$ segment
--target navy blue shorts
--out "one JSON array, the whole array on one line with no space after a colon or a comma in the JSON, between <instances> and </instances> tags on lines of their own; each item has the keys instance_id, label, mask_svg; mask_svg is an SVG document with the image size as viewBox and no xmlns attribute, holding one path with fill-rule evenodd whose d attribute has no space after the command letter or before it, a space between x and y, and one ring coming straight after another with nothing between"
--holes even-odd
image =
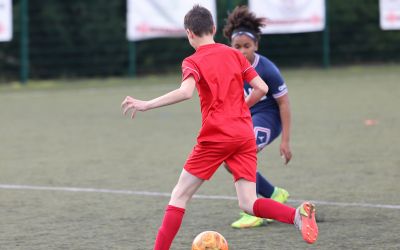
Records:
<instances>
[{"instance_id":1,"label":"navy blue shorts","mask_svg":"<svg viewBox=\"0 0 400 250\"><path fill-rule=\"evenodd\" d=\"M281 121L279 111L273 111L269 112L256 113L252 115L254 133L255 133L257 147L258 151L262 150L265 146L271 143L274 139L278 137L282 129L281 125Z\"/></svg>"}]
</instances>

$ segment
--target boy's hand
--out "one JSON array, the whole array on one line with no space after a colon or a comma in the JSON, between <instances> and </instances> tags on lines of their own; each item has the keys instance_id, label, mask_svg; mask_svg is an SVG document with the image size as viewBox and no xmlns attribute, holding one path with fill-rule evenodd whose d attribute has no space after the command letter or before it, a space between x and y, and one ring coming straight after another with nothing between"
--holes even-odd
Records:
<instances>
[{"instance_id":1,"label":"boy's hand","mask_svg":"<svg viewBox=\"0 0 400 250\"><path fill-rule=\"evenodd\" d=\"M131 116L132 120L133 119L137 111L146 111L147 109L147 101L144 101L132 98L131 96L127 96L122 103L121 106L123 110L123 114L125 115L130 111L132 111Z\"/></svg>"}]
</instances>

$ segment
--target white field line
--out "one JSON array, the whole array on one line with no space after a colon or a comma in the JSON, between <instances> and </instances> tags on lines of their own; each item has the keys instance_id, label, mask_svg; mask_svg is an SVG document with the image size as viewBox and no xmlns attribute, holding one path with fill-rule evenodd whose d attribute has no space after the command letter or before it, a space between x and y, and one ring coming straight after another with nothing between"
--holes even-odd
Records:
<instances>
[{"instance_id":1,"label":"white field line","mask_svg":"<svg viewBox=\"0 0 400 250\"><path fill-rule=\"evenodd\" d=\"M127 195L146 196L169 197L170 193L143 191L122 190L108 189L85 188L71 187L60 187L42 186L20 185L4 184L0 184L0 189L15 190L29 190L52 191L77 192L98 193L120 194ZM338 202L324 201L312 200L313 203L320 205L338 206L345 207L354 207L375 208L396 209L400 209L400 205L379 204L361 203L354 203ZM205 195L193 195L195 196L192 198L203 199L231 200L237 200L236 196ZM289 199L288 202L294 202L299 203L304 200L299 200Z\"/></svg>"}]
</instances>

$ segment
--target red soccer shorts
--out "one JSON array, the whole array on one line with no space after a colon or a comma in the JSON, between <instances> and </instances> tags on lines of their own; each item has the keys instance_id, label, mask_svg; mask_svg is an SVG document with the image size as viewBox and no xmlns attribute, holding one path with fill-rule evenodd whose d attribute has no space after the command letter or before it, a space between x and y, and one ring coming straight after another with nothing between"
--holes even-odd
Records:
<instances>
[{"instance_id":1,"label":"red soccer shorts","mask_svg":"<svg viewBox=\"0 0 400 250\"><path fill-rule=\"evenodd\" d=\"M203 142L197 143L188 158L185 164L184 169L193 175L201 179L209 180L218 168L223 162L227 163L232 174L235 182L242 178L252 182L256 182L257 156L257 149L255 139L232 142Z\"/></svg>"}]
</instances>

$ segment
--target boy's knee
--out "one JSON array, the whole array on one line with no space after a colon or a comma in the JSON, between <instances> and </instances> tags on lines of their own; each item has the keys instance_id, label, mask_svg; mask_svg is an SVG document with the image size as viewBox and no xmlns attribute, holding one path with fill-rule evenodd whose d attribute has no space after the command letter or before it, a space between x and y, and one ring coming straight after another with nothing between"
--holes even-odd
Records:
<instances>
[{"instance_id":1,"label":"boy's knee","mask_svg":"<svg viewBox=\"0 0 400 250\"><path fill-rule=\"evenodd\" d=\"M180 198L185 196L184 191L185 190L180 189L176 187L175 187L172 192L171 194L171 198L173 198L180 199Z\"/></svg>"},{"instance_id":2,"label":"boy's knee","mask_svg":"<svg viewBox=\"0 0 400 250\"><path fill-rule=\"evenodd\" d=\"M189 200L191 198L189 194L183 189L182 189L175 187L172 192L171 195L171 201L174 201L180 203L184 203L186 204Z\"/></svg>"},{"instance_id":3,"label":"boy's knee","mask_svg":"<svg viewBox=\"0 0 400 250\"><path fill-rule=\"evenodd\" d=\"M253 214L253 209L254 201L246 200L244 201L239 201L239 208L248 214L254 215Z\"/></svg>"}]
</instances>

